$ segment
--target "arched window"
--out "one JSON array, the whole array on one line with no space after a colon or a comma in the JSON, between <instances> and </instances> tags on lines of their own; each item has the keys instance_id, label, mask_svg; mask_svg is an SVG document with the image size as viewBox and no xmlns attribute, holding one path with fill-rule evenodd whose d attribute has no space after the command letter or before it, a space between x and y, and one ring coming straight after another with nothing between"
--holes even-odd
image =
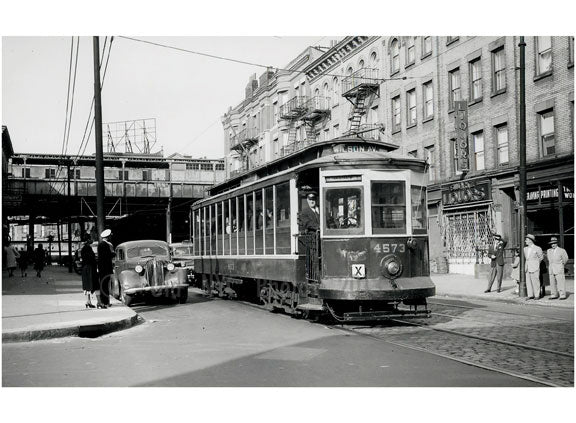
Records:
<instances>
[{"instance_id":1,"label":"arched window","mask_svg":"<svg viewBox=\"0 0 576 423\"><path fill-rule=\"evenodd\" d=\"M378 59L377 57L377 53L375 51L371 53L370 58L370 63L372 68L376 68L376 64Z\"/></svg>"},{"instance_id":2,"label":"arched window","mask_svg":"<svg viewBox=\"0 0 576 423\"><path fill-rule=\"evenodd\" d=\"M339 104L339 97L338 78L336 77L334 77L332 81L332 104L336 105Z\"/></svg>"},{"instance_id":3,"label":"arched window","mask_svg":"<svg viewBox=\"0 0 576 423\"><path fill-rule=\"evenodd\" d=\"M399 42L397 39L393 39L391 43L390 49L391 59L391 74L393 74L399 71L400 69L400 53Z\"/></svg>"},{"instance_id":4,"label":"arched window","mask_svg":"<svg viewBox=\"0 0 576 423\"><path fill-rule=\"evenodd\" d=\"M319 87L318 89L317 87L314 91L314 95L315 97L319 97L320 93Z\"/></svg>"},{"instance_id":5,"label":"arched window","mask_svg":"<svg viewBox=\"0 0 576 423\"><path fill-rule=\"evenodd\" d=\"M351 67L350 66L347 70L347 75L350 76L353 74L353 68Z\"/></svg>"},{"instance_id":6,"label":"arched window","mask_svg":"<svg viewBox=\"0 0 576 423\"><path fill-rule=\"evenodd\" d=\"M365 63L363 59L362 58L359 62L359 69L361 69L365 67Z\"/></svg>"},{"instance_id":7,"label":"arched window","mask_svg":"<svg viewBox=\"0 0 576 423\"><path fill-rule=\"evenodd\" d=\"M323 86L323 95L326 106L330 107L330 97L329 86L328 82L325 82Z\"/></svg>"}]
</instances>

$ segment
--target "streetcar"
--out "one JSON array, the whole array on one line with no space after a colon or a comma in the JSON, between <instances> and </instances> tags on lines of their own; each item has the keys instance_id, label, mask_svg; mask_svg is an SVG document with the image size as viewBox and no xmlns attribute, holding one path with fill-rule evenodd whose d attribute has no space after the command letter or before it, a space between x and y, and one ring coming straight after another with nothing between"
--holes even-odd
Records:
<instances>
[{"instance_id":1,"label":"streetcar","mask_svg":"<svg viewBox=\"0 0 576 423\"><path fill-rule=\"evenodd\" d=\"M292 315L311 319L323 315L328 315L340 322L375 321L392 317L429 315L426 299L436 293L429 275L429 246L427 230L426 174L427 165L424 160L395 153L390 145L356 138L341 138L311 144L260 167L228 179L210 190L208 197L193 204L191 212L194 250L194 282L209 294L229 298L255 298L269 310L281 310ZM311 193L317 196L319 216L317 229L303 228L302 221Z\"/></svg>"}]
</instances>

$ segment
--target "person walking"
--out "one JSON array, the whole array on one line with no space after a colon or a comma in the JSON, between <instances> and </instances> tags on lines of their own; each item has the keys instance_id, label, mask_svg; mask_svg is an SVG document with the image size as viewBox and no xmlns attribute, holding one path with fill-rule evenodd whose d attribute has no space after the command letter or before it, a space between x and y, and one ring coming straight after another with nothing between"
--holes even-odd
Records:
<instances>
[{"instance_id":1,"label":"person walking","mask_svg":"<svg viewBox=\"0 0 576 423\"><path fill-rule=\"evenodd\" d=\"M514 280L517 286L516 287L514 293L517 294L519 293L520 270L520 257L519 250L517 247L514 251L514 256L512 266L511 278Z\"/></svg>"},{"instance_id":2,"label":"person walking","mask_svg":"<svg viewBox=\"0 0 576 423\"><path fill-rule=\"evenodd\" d=\"M548 299L558 299L563 300L567 298L565 275L565 270L564 270L569 258L566 250L558 246L558 241L557 237L552 237L548 244L552 247L547 250L547 254L549 266L548 270L549 274L551 289L551 295ZM559 291L560 297L558 294Z\"/></svg>"},{"instance_id":3,"label":"person walking","mask_svg":"<svg viewBox=\"0 0 576 423\"><path fill-rule=\"evenodd\" d=\"M526 282L528 299L540 299L540 282L539 277L540 267L540 263L543 259L543 252L541 248L535 244L535 236L531 234L527 234L525 240L525 244L524 251L526 263L525 264Z\"/></svg>"},{"instance_id":4,"label":"person walking","mask_svg":"<svg viewBox=\"0 0 576 423\"><path fill-rule=\"evenodd\" d=\"M28 258L28 254L22 247L19 253L20 256L18 260L19 267L21 271L21 276L22 278L27 277Z\"/></svg>"},{"instance_id":5,"label":"person walking","mask_svg":"<svg viewBox=\"0 0 576 423\"><path fill-rule=\"evenodd\" d=\"M4 249L6 256L6 266L8 270L8 277L12 277L13 273L17 266L17 260L20 256L20 255L16 248L11 243L11 241L7 241L7 244Z\"/></svg>"},{"instance_id":6,"label":"person walking","mask_svg":"<svg viewBox=\"0 0 576 423\"><path fill-rule=\"evenodd\" d=\"M488 254L491 259L491 271L489 276L487 289L483 292L487 293L491 292L491 288L495 279L497 279L496 291L501 293L501 287L503 274L504 262L504 254L505 248L507 241L500 236L502 235L496 234L494 236L495 240L493 246L489 248Z\"/></svg>"},{"instance_id":7,"label":"person walking","mask_svg":"<svg viewBox=\"0 0 576 423\"><path fill-rule=\"evenodd\" d=\"M92 239L88 233L85 237L85 242L80 252L82 261L82 286L86 299L86 308L92 308L96 307L92 304L91 297L99 290L99 282L98 278L96 256L91 246Z\"/></svg>"},{"instance_id":8,"label":"person walking","mask_svg":"<svg viewBox=\"0 0 576 423\"><path fill-rule=\"evenodd\" d=\"M44 269L46 256L45 251L42 244L39 244L37 248L34 250L33 254L33 258L34 268L36 271L36 276L40 278L42 277L41 273Z\"/></svg>"},{"instance_id":9,"label":"person walking","mask_svg":"<svg viewBox=\"0 0 576 423\"><path fill-rule=\"evenodd\" d=\"M100 299L98 303L98 308L107 308L110 304L110 296L109 292L110 282L113 272L113 259L115 255L112 244L109 239L112 234L111 229L106 229L101 234L102 239L98 244L98 258L97 263L100 288Z\"/></svg>"}]
</instances>

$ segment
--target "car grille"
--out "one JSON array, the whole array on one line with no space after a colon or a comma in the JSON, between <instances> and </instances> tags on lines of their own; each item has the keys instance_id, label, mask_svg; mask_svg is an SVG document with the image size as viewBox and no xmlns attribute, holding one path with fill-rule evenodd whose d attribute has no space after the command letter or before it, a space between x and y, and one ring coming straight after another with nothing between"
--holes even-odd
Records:
<instances>
[{"instance_id":1,"label":"car grille","mask_svg":"<svg viewBox=\"0 0 576 423\"><path fill-rule=\"evenodd\" d=\"M154 259L150 259L146 264L146 268L147 280L150 286L157 286L164 285L164 264L162 261L158 261Z\"/></svg>"}]
</instances>

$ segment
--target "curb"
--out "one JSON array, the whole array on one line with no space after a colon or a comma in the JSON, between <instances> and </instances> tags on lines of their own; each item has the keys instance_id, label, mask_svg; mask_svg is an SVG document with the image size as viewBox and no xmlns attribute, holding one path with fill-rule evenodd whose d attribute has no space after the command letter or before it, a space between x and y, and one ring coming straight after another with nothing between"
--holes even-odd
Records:
<instances>
[{"instance_id":1,"label":"curb","mask_svg":"<svg viewBox=\"0 0 576 423\"><path fill-rule=\"evenodd\" d=\"M442 293L436 293L435 297L431 297L431 299L440 297L451 298L474 300L479 300L491 302L499 302L508 304L527 305L533 305L541 307L553 308L566 309L573 309L573 306L566 303L566 305L558 300L554 300L559 302L554 304L550 303L529 300L517 298L502 298L494 296L495 297L486 297L471 295L462 294Z\"/></svg>"},{"instance_id":2,"label":"curb","mask_svg":"<svg viewBox=\"0 0 576 423\"><path fill-rule=\"evenodd\" d=\"M143 320L136 312L133 316L116 321L97 324L90 324L59 328L8 332L2 332L2 342L7 343L26 342L75 336L80 337L92 338L129 328L138 324Z\"/></svg>"}]
</instances>

